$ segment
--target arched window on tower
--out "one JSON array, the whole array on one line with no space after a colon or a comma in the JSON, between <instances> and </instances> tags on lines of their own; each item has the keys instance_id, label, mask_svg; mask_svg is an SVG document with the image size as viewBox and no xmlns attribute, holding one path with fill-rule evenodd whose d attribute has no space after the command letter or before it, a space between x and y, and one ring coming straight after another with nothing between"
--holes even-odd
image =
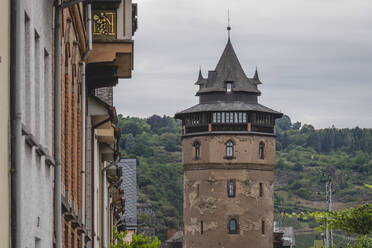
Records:
<instances>
[{"instance_id":1,"label":"arched window on tower","mask_svg":"<svg viewBox=\"0 0 372 248\"><path fill-rule=\"evenodd\" d=\"M233 142L230 139L228 142L227 140L226 147L226 156L228 159L232 159L233 158L234 148Z\"/></svg>"},{"instance_id":2,"label":"arched window on tower","mask_svg":"<svg viewBox=\"0 0 372 248\"><path fill-rule=\"evenodd\" d=\"M195 141L193 145L194 147L194 157L196 160L200 158L200 143L197 141Z\"/></svg>"},{"instance_id":3,"label":"arched window on tower","mask_svg":"<svg viewBox=\"0 0 372 248\"><path fill-rule=\"evenodd\" d=\"M265 143L261 141L259 145L259 157L260 159L264 159L265 153L264 155L265 150L264 152L265 148Z\"/></svg>"},{"instance_id":4,"label":"arched window on tower","mask_svg":"<svg viewBox=\"0 0 372 248\"><path fill-rule=\"evenodd\" d=\"M237 234L238 232L238 222L236 218L230 218L229 221L228 226L228 230L229 234Z\"/></svg>"}]
</instances>

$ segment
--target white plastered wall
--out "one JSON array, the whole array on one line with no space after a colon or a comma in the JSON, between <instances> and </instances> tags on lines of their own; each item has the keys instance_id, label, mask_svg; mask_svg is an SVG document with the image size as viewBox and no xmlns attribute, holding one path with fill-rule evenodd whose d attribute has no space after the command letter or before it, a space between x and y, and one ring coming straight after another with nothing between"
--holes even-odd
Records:
<instances>
[{"instance_id":1,"label":"white plastered wall","mask_svg":"<svg viewBox=\"0 0 372 248\"><path fill-rule=\"evenodd\" d=\"M52 155L52 139L53 135L52 130L53 123L52 122L52 104L53 100L52 93L52 63L53 25L53 1L45 0L34 1L30 0L23 0L24 9L18 11L24 12L23 19L23 26L22 35L16 37L22 39L23 66L22 85L22 122L27 130L34 136L36 141L48 150L48 154ZM53 191L54 169L45 163L45 156L40 156L36 151L36 147L30 147L25 141L21 152L22 165L19 173L21 180L21 196L23 201L17 204L21 204L21 211L19 217L22 224L18 229L21 233L20 247L36 247L40 248L53 246Z\"/></svg>"}]
</instances>

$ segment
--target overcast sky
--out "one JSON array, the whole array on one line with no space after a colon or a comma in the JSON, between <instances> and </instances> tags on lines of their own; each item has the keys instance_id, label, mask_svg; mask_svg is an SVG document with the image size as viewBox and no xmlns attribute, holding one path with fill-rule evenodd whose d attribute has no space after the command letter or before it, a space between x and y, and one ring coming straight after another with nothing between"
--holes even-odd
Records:
<instances>
[{"instance_id":1,"label":"overcast sky","mask_svg":"<svg viewBox=\"0 0 372 248\"><path fill-rule=\"evenodd\" d=\"M198 98L194 96L197 88L194 84L197 78L199 65L206 77L208 70L214 69L227 41L227 9L230 9L232 30L231 35L233 46L247 75L252 77L256 64L263 85L259 85L262 95L259 99L260 103L289 115L293 121L312 124L317 128L335 127L372 127L372 1L366 0L173 0L138 0L139 10L139 29L135 35L135 61L132 79L121 80L114 90L114 103L118 112L124 115L146 117L156 114L173 116L177 112L197 104Z\"/></svg>"}]
</instances>

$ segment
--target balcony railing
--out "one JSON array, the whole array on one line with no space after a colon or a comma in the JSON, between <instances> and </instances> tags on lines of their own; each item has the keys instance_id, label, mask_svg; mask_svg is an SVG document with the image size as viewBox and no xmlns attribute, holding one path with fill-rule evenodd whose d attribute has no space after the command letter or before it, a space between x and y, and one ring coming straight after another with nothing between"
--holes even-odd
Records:
<instances>
[{"instance_id":1,"label":"balcony railing","mask_svg":"<svg viewBox=\"0 0 372 248\"><path fill-rule=\"evenodd\" d=\"M247 123L212 123L208 124L205 123L201 124L189 124L184 126L184 135L196 133L213 132L256 132L261 133L274 134L274 127L272 126Z\"/></svg>"}]
</instances>

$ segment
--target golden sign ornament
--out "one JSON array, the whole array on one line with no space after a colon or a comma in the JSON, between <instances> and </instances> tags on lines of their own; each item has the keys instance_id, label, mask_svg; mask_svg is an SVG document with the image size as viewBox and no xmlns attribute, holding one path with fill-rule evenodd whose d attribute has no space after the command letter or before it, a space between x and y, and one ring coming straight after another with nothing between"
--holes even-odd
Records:
<instances>
[{"instance_id":1,"label":"golden sign ornament","mask_svg":"<svg viewBox=\"0 0 372 248\"><path fill-rule=\"evenodd\" d=\"M93 13L93 18L92 16L93 22L93 35L108 36L115 36L116 34L115 25L115 21L116 13L111 11L99 11Z\"/></svg>"}]
</instances>

